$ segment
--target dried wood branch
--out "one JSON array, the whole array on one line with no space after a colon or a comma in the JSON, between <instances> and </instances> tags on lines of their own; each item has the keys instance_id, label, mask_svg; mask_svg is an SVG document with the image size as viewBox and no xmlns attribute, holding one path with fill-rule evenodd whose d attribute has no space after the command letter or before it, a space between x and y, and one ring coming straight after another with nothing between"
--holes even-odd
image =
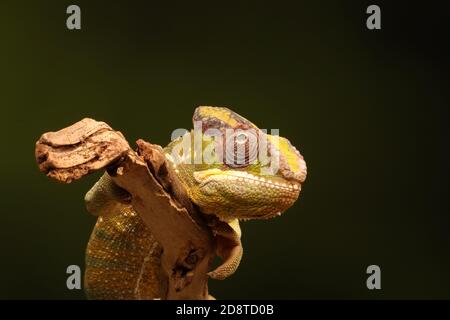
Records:
<instances>
[{"instance_id":1,"label":"dried wood branch","mask_svg":"<svg viewBox=\"0 0 450 320\"><path fill-rule=\"evenodd\" d=\"M35 154L40 170L48 176L61 182L68 183L95 171L107 169L116 184L130 193L132 205L163 248L162 267L168 279L168 288L167 299L208 299L207 273L215 256L214 238L202 217L192 204L176 176L167 164L161 147L141 140L137 141L137 152L132 150L122 134L114 130L105 123L86 118L62 130L43 134L36 144Z\"/></svg>"}]
</instances>

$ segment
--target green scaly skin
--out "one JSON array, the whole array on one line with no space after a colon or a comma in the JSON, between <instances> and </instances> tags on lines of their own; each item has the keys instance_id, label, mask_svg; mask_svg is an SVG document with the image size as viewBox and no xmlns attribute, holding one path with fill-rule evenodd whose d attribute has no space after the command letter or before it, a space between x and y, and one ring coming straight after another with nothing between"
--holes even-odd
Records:
<instances>
[{"instance_id":1,"label":"green scaly skin","mask_svg":"<svg viewBox=\"0 0 450 320\"><path fill-rule=\"evenodd\" d=\"M164 150L169 163L185 188L192 202L198 206L202 213L217 216L223 223L212 227L217 239L218 254L222 259L222 264L216 269L210 272L209 276L216 279L224 279L235 272L242 258L241 232L238 221L242 220L271 218L281 214L296 201L306 176L306 164L303 158L287 139L280 137L277 144L276 137L264 133L248 120L226 108L216 107L198 107L193 116L194 126L201 121L201 132L208 136L211 130L215 130L225 136L228 129L245 130L268 141L269 154L273 157L277 154L279 161L279 170L268 176L265 171L271 164L254 159L238 164L227 161L209 163L197 163L186 161L196 157L194 131L170 143ZM161 248L138 216L127 202L127 193L115 185L106 173L87 194L85 199L88 211L100 216L93 231L88 245L86 257L85 287L89 298L100 299L153 299L163 297L165 293L165 288L160 288L162 273L160 267ZM204 138L201 144L201 152L205 153L211 145L222 150L226 160L227 149L222 140ZM186 151L186 141L190 141L190 150Z\"/></svg>"}]
</instances>

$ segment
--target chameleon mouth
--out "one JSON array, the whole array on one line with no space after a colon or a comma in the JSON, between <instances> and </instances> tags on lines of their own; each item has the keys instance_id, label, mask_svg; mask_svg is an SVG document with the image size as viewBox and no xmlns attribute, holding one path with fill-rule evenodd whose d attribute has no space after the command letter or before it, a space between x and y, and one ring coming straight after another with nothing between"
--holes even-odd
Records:
<instances>
[{"instance_id":1,"label":"chameleon mouth","mask_svg":"<svg viewBox=\"0 0 450 320\"><path fill-rule=\"evenodd\" d=\"M262 187L270 188L288 192L295 192L299 191L300 187L298 183L285 182L275 179L268 177L256 176L250 173L240 171L236 171L228 175L227 179L243 183L253 184Z\"/></svg>"},{"instance_id":2,"label":"chameleon mouth","mask_svg":"<svg viewBox=\"0 0 450 320\"><path fill-rule=\"evenodd\" d=\"M201 186L213 180L221 179L225 179L234 182L276 189L278 190L296 193L299 193L301 186L299 182L295 181L282 181L285 179L278 179L274 177L270 177L258 176L252 174L244 171L238 171L234 170L225 172L218 169L211 169L202 171L194 172L194 178L199 182Z\"/></svg>"}]
</instances>

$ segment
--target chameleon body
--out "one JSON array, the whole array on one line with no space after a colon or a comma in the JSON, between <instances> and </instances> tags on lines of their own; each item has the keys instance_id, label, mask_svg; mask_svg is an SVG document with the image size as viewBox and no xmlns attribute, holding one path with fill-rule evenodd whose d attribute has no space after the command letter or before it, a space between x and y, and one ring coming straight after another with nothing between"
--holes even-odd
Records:
<instances>
[{"instance_id":1,"label":"chameleon body","mask_svg":"<svg viewBox=\"0 0 450 320\"><path fill-rule=\"evenodd\" d=\"M211 278L224 279L236 271L242 256L241 233L238 220L265 219L277 216L290 207L298 197L302 184L306 177L306 163L300 154L286 138L268 135L251 122L227 108L202 106L196 109L193 116L194 125L202 135L200 149L194 145L197 132L193 130L173 141L164 150L168 162L186 190L192 202L196 204L203 214L216 216L230 228L211 227L217 238L227 239L227 246L218 246L218 254L222 259L222 265L208 274ZM127 201L128 194L114 184L106 172L87 194L85 198L88 210L100 216L97 221L88 244L86 255L85 289L89 299L156 299L164 297L166 288L161 287L163 274L160 264L162 249L140 218ZM270 161L263 161L255 156L254 141L266 141ZM213 161L196 161L196 153L200 151L204 155L211 150L217 151L210 154ZM273 164L273 158L277 160L276 171L267 171ZM226 138L229 132L238 133L230 138L219 139L217 133ZM261 149L261 144L256 143L256 149ZM191 148L186 148L186 140Z\"/></svg>"}]
</instances>

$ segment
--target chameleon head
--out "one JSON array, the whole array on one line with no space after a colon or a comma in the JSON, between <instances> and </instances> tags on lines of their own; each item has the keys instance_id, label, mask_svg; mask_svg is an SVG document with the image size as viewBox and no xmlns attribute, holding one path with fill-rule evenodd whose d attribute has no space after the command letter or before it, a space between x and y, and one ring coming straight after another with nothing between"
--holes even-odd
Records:
<instances>
[{"instance_id":1,"label":"chameleon head","mask_svg":"<svg viewBox=\"0 0 450 320\"><path fill-rule=\"evenodd\" d=\"M202 145L203 160L207 154L214 159L195 164L177 163L176 169L182 182L186 186L191 199L204 213L213 214L226 221L236 218L241 220L270 218L279 215L293 204L299 196L301 185L305 180L307 171L305 161L297 149L285 138L279 136L267 134L245 118L226 108L201 106L195 110L193 118L195 128L200 128ZM174 142L168 146L169 150L173 151ZM191 151L191 155L195 158L194 153L195 146ZM191 138L195 134L195 130L190 133Z\"/></svg>"}]
</instances>

